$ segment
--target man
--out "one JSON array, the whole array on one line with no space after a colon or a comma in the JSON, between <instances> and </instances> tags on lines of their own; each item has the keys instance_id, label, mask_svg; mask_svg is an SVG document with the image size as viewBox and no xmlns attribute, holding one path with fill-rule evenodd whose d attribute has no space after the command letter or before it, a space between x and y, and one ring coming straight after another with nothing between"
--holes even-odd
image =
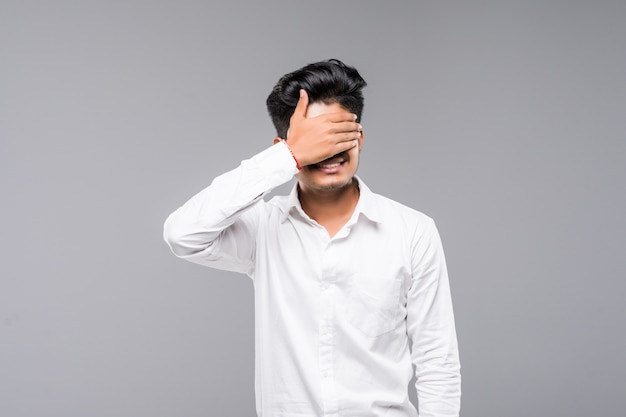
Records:
<instances>
[{"instance_id":1,"label":"man","mask_svg":"<svg viewBox=\"0 0 626 417\"><path fill-rule=\"evenodd\" d=\"M335 59L312 64L282 77L267 99L267 107L278 133L272 146L242 163L239 167L214 179L212 183L167 218L163 234L172 251L179 257L211 267L245 273L253 279L255 294L256 399L257 415L264 417L324 416L367 416L406 417L418 415L408 398L408 387L415 364L420 417L458 416L460 400L460 366L447 271L439 236L433 221L421 213L373 193L355 174L364 140L360 119L363 107L362 89L367 85L356 70ZM263 201L263 195L289 181L295 175L298 180L290 195Z\"/></svg>"}]
</instances>

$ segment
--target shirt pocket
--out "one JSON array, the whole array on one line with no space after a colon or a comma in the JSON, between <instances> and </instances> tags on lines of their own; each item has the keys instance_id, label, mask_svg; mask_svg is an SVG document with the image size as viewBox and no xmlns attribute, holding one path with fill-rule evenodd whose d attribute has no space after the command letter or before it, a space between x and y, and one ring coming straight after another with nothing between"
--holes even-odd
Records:
<instances>
[{"instance_id":1,"label":"shirt pocket","mask_svg":"<svg viewBox=\"0 0 626 417\"><path fill-rule=\"evenodd\" d=\"M400 311L400 298L402 283L401 277L385 278L376 275L364 274L353 277L351 290L346 312L348 321L366 335L372 337L379 336L396 328Z\"/></svg>"}]
</instances>

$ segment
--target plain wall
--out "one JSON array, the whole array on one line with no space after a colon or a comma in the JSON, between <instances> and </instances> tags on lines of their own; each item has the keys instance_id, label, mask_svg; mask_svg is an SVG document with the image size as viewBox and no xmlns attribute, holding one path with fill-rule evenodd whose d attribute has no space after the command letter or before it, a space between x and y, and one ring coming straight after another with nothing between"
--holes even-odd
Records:
<instances>
[{"instance_id":1,"label":"plain wall","mask_svg":"<svg viewBox=\"0 0 626 417\"><path fill-rule=\"evenodd\" d=\"M449 265L461 355L463 382L462 415L466 417L569 416L623 416L626 412L625 358L626 198L626 3L622 1L331 1L219 2L197 1L1 1L0 8L0 169L2 237L0 246L0 415L8 417L254 416L252 282L243 276L207 269L174 258L162 240L162 224L167 215L216 176L268 146L275 134L265 111L265 98L280 75L314 61L335 57L357 67L368 82L363 123L365 140L359 174L373 190L428 214L436 220L444 242Z\"/></svg>"}]
</instances>

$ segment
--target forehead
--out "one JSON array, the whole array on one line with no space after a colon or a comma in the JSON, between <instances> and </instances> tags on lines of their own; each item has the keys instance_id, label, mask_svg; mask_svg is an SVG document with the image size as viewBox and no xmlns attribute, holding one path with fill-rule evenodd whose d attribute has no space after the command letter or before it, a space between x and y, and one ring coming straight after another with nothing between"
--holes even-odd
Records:
<instances>
[{"instance_id":1,"label":"forehead","mask_svg":"<svg viewBox=\"0 0 626 417\"><path fill-rule=\"evenodd\" d=\"M343 112L348 111L337 103L327 104L320 102L313 102L308 105L306 115L307 118L312 118L324 114Z\"/></svg>"}]
</instances>

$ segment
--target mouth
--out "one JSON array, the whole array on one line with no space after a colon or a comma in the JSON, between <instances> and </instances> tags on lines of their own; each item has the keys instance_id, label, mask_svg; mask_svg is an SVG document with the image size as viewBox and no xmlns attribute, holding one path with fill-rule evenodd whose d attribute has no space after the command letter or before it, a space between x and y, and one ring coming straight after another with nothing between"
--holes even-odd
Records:
<instances>
[{"instance_id":1,"label":"mouth","mask_svg":"<svg viewBox=\"0 0 626 417\"><path fill-rule=\"evenodd\" d=\"M348 161L348 159L345 155L339 154L332 157L313 165L314 168L326 173L334 173L338 171L342 165Z\"/></svg>"}]
</instances>

